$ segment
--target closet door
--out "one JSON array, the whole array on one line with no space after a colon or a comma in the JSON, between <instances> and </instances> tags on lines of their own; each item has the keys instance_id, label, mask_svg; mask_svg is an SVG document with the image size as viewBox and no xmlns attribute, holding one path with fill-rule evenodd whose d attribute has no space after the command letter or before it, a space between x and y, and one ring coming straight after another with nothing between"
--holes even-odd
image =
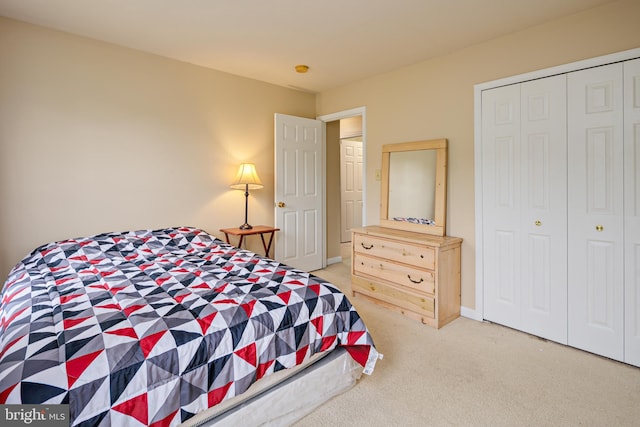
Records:
<instances>
[{"instance_id":1,"label":"closet door","mask_svg":"<svg viewBox=\"0 0 640 427\"><path fill-rule=\"evenodd\" d=\"M567 343L566 310L566 259L566 77L562 75L490 90L483 93L483 231L485 275L484 280L484 317L489 320L562 343Z\"/></svg>"},{"instance_id":2,"label":"closet door","mask_svg":"<svg viewBox=\"0 0 640 427\"><path fill-rule=\"evenodd\" d=\"M624 150L625 192L625 308L625 352L624 361L640 367L640 59L624 62L624 87L625 97L624 104L625 108L624 131L625 146Z\"/></svg>"},{"instance_id":3,"label":"closet door","mask_svg":"<svg viewBox=\"0 0 640 427\"><path fill-rule=\"evenodd\" d=\"M521 199L520 188L521 184L520 111L520 84L488 90L482 93L482 162L484 269L484 318L491 321L517 329L521 328L520 316L521 312L521 234L520 229Z\"/></svg>"},{"instance_id":4,"label":"closet door","mask_svg":"<svg viewBox=\"0 0 640 427\"><path fill-rule=\"evenodd\" d=\"M624 278L623 233L623 107L622 64L620 63L568 73L568 186L568 238L569 261L568 302L568 331L569 345L619 360L623 359Z\"/></svg>"},{"instance_id":5,"label":"closet door","mask_svg":"<svg viewBox=\"0 0 640 427\"><path fill-rule=\"evenodd\" d=\"M567 152L566 74L522 83L521 88L521 143L522 147L521 200L522 259L521 264L522 330L563 344L567 343L567 182L566 174Z\"/></svg>"}]
</instances>

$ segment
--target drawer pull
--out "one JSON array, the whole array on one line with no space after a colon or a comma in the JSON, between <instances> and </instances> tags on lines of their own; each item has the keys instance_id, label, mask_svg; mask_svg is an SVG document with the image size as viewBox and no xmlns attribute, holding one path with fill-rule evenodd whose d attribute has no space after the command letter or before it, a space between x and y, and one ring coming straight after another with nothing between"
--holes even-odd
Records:
<instances>
[{"instance_id":1,"label":"drawer pull","mask_svg":"<svg viewBox=\"0 0 640 427\"><path fill-rule=\"evenodd\" d=\"M418 284L423 282L425 280L422 278L419 279L421 280L417 281L413 280L409 274L407 276L409 280L413 283Z\"/></svg>"},{"instance_id":2,"label":"drawer pull","mask_svg":"<svg viewBox=\"0 0 640 427\"><path fill-rule=\"evenodd\" d=\"M365 246L364 242L361 242L361 246L366 250L368 250L372 249L374 245L372 243L371 245L367 247L368 246Z\"/></svg>"}]
</instances>

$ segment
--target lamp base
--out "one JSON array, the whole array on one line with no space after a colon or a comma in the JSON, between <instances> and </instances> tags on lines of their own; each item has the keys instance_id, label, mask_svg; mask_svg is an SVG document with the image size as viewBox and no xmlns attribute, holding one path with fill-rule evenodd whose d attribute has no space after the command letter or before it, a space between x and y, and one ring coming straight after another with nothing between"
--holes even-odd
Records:
<instances>
[{"instance_id":1,"label":"lamp base","mask_svg":"<svg viewBox=\"0 0 640 427\"><path fill-rule=\"evenodd\" d=\"M239 226L239 229L244 230L251 229L254 227L247 223L242 224L244 225Z\"/></svg>"}]
</instances>

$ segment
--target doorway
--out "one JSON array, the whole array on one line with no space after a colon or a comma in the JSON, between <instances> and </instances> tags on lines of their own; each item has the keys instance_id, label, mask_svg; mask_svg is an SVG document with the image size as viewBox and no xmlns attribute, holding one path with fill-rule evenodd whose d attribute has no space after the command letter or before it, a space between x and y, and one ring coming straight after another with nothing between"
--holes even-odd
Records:
<instances>
[{"instance_id":1,"label":"doorway","mask_svg":"<svg viewBox=\"0 0 640 427\"><path fill-rule=\"evenodd\" d=\"M360 107L354 109L318 117L321 121L325 122L326 141L325 188L326 212L325 245L327 265L341 262L350 253L343 249L349 245L350 236L346 241L343 235L343 220L347 214L343 204L341 177L345 175L344 170L349 169L353 166L346 166L341 160L341 143L342 139L353 140L359 140L361 156L361 162L357 167L360 171L360 179L356 186L361 194L357 203L360 220L354 226L361 226L366 224L366 214L364 208L366 201L366 107Z\"/></svg>"},{"instance_id":2,"label":"doorway","mask_svg":"<svg viewBox=\"0 0 640 427\"><path fill-rule=\"evenodd\" d=\"M362 140L361 135L356 137L340 138L340 145L340 243L347 243L351 241L351 230L362 226L362 213L363 209L362 196L363 171ZM341 134L343 124L341 119Z\"/></svg>"}]
</instances>

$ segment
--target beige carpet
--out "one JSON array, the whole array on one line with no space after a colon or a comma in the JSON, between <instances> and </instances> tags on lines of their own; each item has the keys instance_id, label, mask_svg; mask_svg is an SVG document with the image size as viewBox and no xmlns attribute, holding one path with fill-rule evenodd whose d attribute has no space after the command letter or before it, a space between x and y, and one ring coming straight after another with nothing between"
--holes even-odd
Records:
<instances>
[{"instance_id":1,"label":"beige carpet","mask_svg":"<svg viewBox=\"0 0 640 427\"><path fill-rule=\"evenodd\" d=\"M384 359L379 360L373 375L362 377L354 388L325 404L296 424L297 427L348 426L587 426L640 426L640 369L562 345L550 342L498 325L460 318L438 331L357 297L351 297L348 261L314 272L344 290L365 321Z\"/></svg>"}]
</instances>

